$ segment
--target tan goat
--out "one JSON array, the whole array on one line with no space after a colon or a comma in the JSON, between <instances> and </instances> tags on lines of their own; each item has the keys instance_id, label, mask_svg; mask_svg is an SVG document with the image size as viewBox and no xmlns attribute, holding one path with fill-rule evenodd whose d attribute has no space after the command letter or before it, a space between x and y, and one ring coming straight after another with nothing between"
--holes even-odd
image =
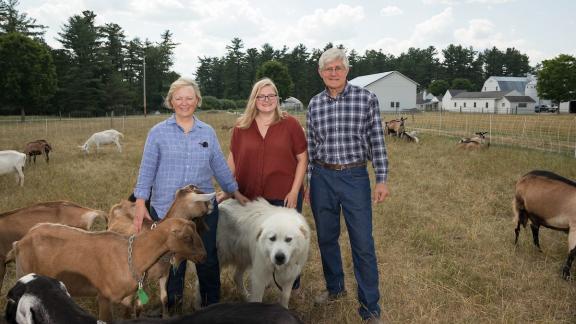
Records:
<instances>
[{"instance_id":1,"label":"tan goat","mask_svg":"<svg viewBox=\"0 0 576 324\"><path fill-rule=\"evenodd\" d=\"M211 212L212 208L211 201L215 194L205 194L193 185L189 185L180 189L176 192L175 199L163 220L174 218L179 218L191 220L196 223L196 227L199 233L207 229L202 217ZM127 235L134 234L134 229L133 222L135 211L135 203L123 199L119 204L114 205L111 209L108 216L108 230ZM166 283L168 278L169 270L171 266L169 258L162 257L148 270L147 281L152 280L158 280L163 316L168 314L165 306L167 301ZM144 219L142 231L149 231L154 223L150 220ZM137 317L141 310L141 304L134 308ZM133 297L129 296L123 304L129 304ZM181 258L176 256L175 264L178 264Z\"/></svg>"},{"instance_id":2,"label":"tan goat","mask_svg":"<svg viewBox=\"0 0 576 324\"><path fill-rule=\"evenodd\" d=\"M185 219L173 218L162 222L154 229L128 238L120 234L108 231L102 232L90 232L58 224L40 224L31 229L20 241L14 243L6 261L16 260L17 277L30 273L35 273L55 278L65 283L71 296L98 296L99 304L99 319L109 322L112 318L110 303L121 303L126 297L135 293L141 283L146 272L161 256L168 252L177 253L190 261L201 262L206 258L206 252L201 239L197 232L194 222Z\"/></svg>"},{"instance_id":3,"label":"tan goat","mask_svg":"<svg viewBox=\"0 0 576 324\"><path fill-rule=\"evenodd\" d=\"M405 121L409 118L401 117L400 119L396 119L385 122L384 133L386 135L394 135L400 137L401 137L405 130L405 125L404 127Z\"/></svg>"},{"instance_id":4,"label":"tan goat","mask_svg":"<svg viewBox=\"0 0 576 324\"><path fill-rule=\"evenodd\" d=\"M0 289L2 288L2 284L5 272L5 261L6 255L11 248L13 242L19 240L35 225L39 223L58 223L89 230L96 219L99 218L105 221L106 213L102 211L92 209L80 206L74 203L66 201L49 202L39 203L31 206L10 211L0 214Z\"/></svg>"},{"instance_id":5,"label":"tan goat","mask_svg":"<svg viewBox=\"0 0 576 324\"><path fill-rule=\"evenodd\" d=\"M28 160L29 163L36 162L36 156L44 154L45 156L46 163L49 163L49 154L53 149L49 143L45 140L41 139L27 143L23 153L30 157Z\"/></svg>"},{"instance_id":6,"label":"tan goat","mask_svg":"<svg viewBox=\"0 0 576 324\"><path fill-rule=\"evenodd\" d=\"M457 143L457 147L460 149L473 150L482 148L486 148L490 146L490 142L487 139L485 135L489 133L487 132L476 132L474 137L468 138L463 138Z\"/></svg>"},{"instance_id":7,"label":"tan goat","mask_svg":"<svg viewBox=\"0 0 576 324\"><path fill-rule=\"evenodd\" d=\"M576 182L549 171L535 170L524 175L517 181L513 205L515 227L515 243L517 243L521 224L525 227L529 220L534 243L540 250L539 237L539 227L543 226L555 230L568 232L568 255L563 268L562 275L564 279L569 279L571 266L576 255Z\"/></svg>"}]
</instances>

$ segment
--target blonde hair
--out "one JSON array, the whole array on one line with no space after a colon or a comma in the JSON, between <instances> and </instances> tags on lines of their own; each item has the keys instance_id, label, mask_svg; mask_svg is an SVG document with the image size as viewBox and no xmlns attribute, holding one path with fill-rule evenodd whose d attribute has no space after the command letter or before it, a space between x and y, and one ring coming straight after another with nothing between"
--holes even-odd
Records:
<instances>
[{"instance_id":1,"label":"blonde hair","mask_svg":"<svg viewBox=\"0 0 576 324\"><path fill-rule=\"evenodd\" d=\"M168 109L173 109L171 102L174 92L178 90L183 87L189 86L192 87L198 100L197 107L201 107L202 102L202 98L199 86L193 79L186 78L181 76L180 78L173 82L170 87L166 97L164 100L164 104Z\"/></svg>"},{"instance_id":2,"label":"blonde hair","mask_svg":"<svg viewBox=\"0 0 576 324\"><path fill-rule=\"evenodd\" d=\"M258 113L256 106L256 98L264 87L271 86L274 92L278 95L278 91L277 88L272 80L268 78L263 78L254 84L243 115L239 117L236 123L236 126L241 129L245 129L249 128ZM273 123L277 123L284 117L284 113L281 111L279 97L277 95L276 100L277 105L274 114L274 118Z\"/></svg>"}]
</instances>

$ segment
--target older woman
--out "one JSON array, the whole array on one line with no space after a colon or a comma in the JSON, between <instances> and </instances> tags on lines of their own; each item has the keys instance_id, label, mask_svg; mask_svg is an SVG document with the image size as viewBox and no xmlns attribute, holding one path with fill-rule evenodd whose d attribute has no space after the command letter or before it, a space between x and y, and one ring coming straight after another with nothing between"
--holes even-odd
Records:
<instances>
[{"instance_id":1,"label":"older woman","mask_svg":"<svg viewBox=\"0 0 576 324\"><path fill-rule=\"evenodd\" d=\"M227 165L213 128L194 116L197 107L201 106L202 98L198 85L191 79L181 78L172 83L164 104L175 112L171 117L157 124L150 130L146 142L134 195L137 198L134 225L137 231L141 229L143 218L158 220L164 218L175 197L176 189L189 184L194 184L206 193L215 192L211 178L215 177L223 190L231 194L242 203L248 200L238 190L238 185ZM202 264L197 264L197 269L203 306L219 302L220 290L220 274L216 248L216 231L219 211L215 202L213 212L205 218L210 230L201 235L208 255L207 260ZM169 307L180 304L183 292L186 263L182 262L175 274L172 270L167 285ZM145 201L150 196L150 213L146 210Z\"/></svg>"},{"instance_id":2,"label":"older woman","mask_svg":"<svg viewBox=\"0 0 576 324\"><path fill-rule=\"evenodd\" d=\"M278 91L272 80L265 78L254 84L243 115L239 118L233 131L228 159L228 165L234 174L239 186L239 190L249 198L263 197L274 205L284 206L302 211L302 185L307 166L307 146L305 134L299 122L293 117L280 110ZM299 280L296 281L295 288L299 287Z\"/></svg>"}]
</instances>

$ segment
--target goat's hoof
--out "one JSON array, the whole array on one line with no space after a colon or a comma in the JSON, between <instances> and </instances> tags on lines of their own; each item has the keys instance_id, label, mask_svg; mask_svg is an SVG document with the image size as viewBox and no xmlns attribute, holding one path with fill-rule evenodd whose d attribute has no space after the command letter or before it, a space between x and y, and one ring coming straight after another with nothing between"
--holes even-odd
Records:
<instances>
[{"instance_id":1,"label":"goat's hoof","mask_svg":"<svg viewBox=\"0 0 576 324\"><path fill-rule=\"evenodd\" d=\"M567 281L570 281L571 279L571 275L569 270L564 269L562 274L562 278Z\"/></svg>"}]
</instances>

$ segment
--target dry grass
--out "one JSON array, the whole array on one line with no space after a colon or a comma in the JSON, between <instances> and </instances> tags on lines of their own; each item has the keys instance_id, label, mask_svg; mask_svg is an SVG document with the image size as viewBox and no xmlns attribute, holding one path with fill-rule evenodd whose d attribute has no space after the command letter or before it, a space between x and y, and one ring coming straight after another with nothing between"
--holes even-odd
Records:
<instances>
[{"instance_id":1,"label":"dry grass","mask_svg":"<svg viewBox=\"0 0 576 324\"><path fill-rule=\"evenodd\" d=\"M482 152L466 152L455 150L455 139L422 134L420 145L388 139L390 166L389 186L392 194L385 203L377 206L374 213L374 235L379 259L381 303L385 318L391 322L424 323L501 322L505 323L542 322L550 323L573 322L576 317L573 301L576 296L574 283L561 280L560 270L566 256L566 234L542 229L541 241L544 252L540 253L532 245L529 231L522 231L518 247L514 247L511 202L515 180L532 169L551 170L568 177L576 178L575 160L567 156L495 145ZM106 210L130 193L135 182L145 137L149 127L160 119L153 117L144 122L126 121L123 126L113 125L125 134L124 153L118 154L113 146L105 147L101 154L84 157L77 148L92 132L109 128L109 120L96 120L89 125L72 125L47 134L26 129L4 131L0 139L0 149L22 148L27 141L42 138L48 139L55 149L49 166L42 159L25 170L26 177L24 189L16 187L14 176L0 176L0 201L1 211L22 207L41 201L67 199L87 206ZM349 293L346 298L326 306L314 307L311 300L324 286L318 249L314 236L309 261L302 276L303 294L291 300L291 306L306 323L358 323L355 285L347 235L344 226L341 238ZM233 123L235 115L202 113L200 118L214 126L220 137L223 151L228 152L229 132L226 128ZM241 299L233 287L231 272L224 270L222 277L222 301ZM4 308L4 296L15 280L13 270L10 266L0 298L0 309ZM81 299L82 306L93 312L95 305L92 299ZM265 301L273 301L277 292L271 288L265 297ZM187 282L187 311L192 281ZM303 212L314 228L309 208Z\"/></svg>"}]
</instances>

